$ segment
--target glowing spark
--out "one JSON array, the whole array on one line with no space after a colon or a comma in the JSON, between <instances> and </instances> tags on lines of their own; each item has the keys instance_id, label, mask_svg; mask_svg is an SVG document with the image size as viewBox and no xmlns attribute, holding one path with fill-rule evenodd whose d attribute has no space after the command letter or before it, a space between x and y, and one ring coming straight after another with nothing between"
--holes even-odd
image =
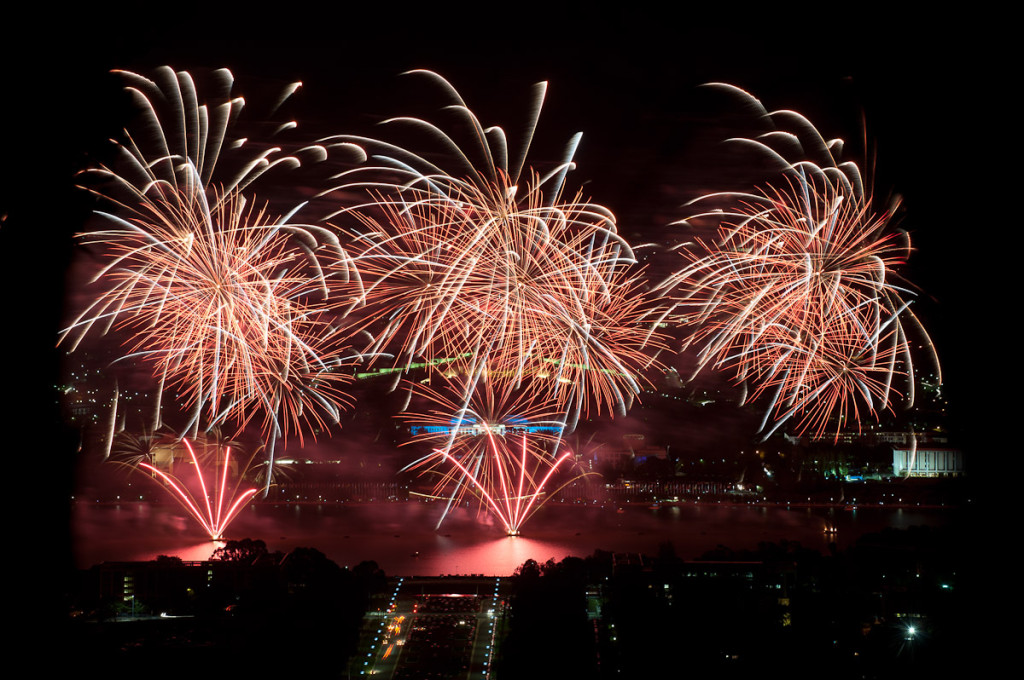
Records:
<instances>
[{"instance_id":1,"label":"glowing spark","mask_svg":"<svg viewBox=\"0 0 1024 680\"><path fill-rule=\"evenodd\" d=\"M158 481L187 512L200 524L213 540L221 539L227 527L257 492L256 487L239 492L238 484L232 491L228 491L228 478L230 462L230 447L225 447L223 461L216 461L222 468L218 482L215 477L212 493L208 490L202 467L192 446L187 439L182 439L189 453L200 492L198 500L184 483L175 477L164 472L147 462L139 462L138 466L151 472Z\"/></svg>"},{"instance_id":2,"label":"glowing spark","mask_svg":"<svg viewBox=\"0 0 1024 680\"><path fill-rule=\"evenodd\" d=\"M406 469L430 471L439 475L433 494L447 498L446 508L438 522L439 527L452 507L462 502L468 494L479 499L481 512L487 512L500 522L508 535L518 534L522 526L557 490L547 488L560 467L572 455L566 452L556 456L565 427L564 420L552 419L531 393L514 394L508 383L500 380L486 380L475 386L460 385L458 379L452 387L461 404L437 391L420 386L420 394L438 406L425 413L408 414L403 418L413 424L414 441L442 443L427 455L411 463ZM561 486L579 479L578 474Z\"/></svg>"},{"instance_id":3,"label":"glowing spark","mask_svg":"<svg viewBox=\"0 0 1024 680\"><path fill-rule=\"evenodd\" d=\"M709 366L733 372L737 381L754 383L751 400L767 394L770 402L762 427L766 437L792 418L798 432L811 431L820 437L835 417L835 432L854 421L859 426L863 410L874 416L901 395L892 384L895 377L905 378L908 405L913 403L914 371L907 328L922 336L938 371L938 362L930 341L904 297L911 292L895 275L910 253L909 237L888 230L896 204L880 213L874 211L857 164L836 162L841 140L826 141L804 117L790 110L764 114L770 119L794 120L801 135L769 133L756 140L740 140L783 164L784 180L751 193L706 194L695 202L725 201L729 207L695 215L692 219L713 217L721 221L716 243L699 240L680 250L688 264L662 284L663 290L683 290L676 302L677 320L695 327L689 339L699 347L699 369ZM805 159L790 162L770 144L778 139L789 145L807 139L804 145L826 161L820 166ZM762 104L737 88L723 86L747 99L757 110L764 111Z\"/></svg>"},{"instance_id":4,"label":"glowing spark","mask_svg":"<svg viewBox=\"0 0 1024 680\"><path fill-rule=\"evenodd\" d=\"M109 227L81 235L83 242L98 248L106 263L93 280L105 286L93 303L62 332L60 340L75 347L90 330L127 330L125 361L142 360L163 389L174 389L190 412L188 429L196 433L203 417L207 428L233 419L240 429L260 413L264 438L285 437L305 420L322 427L326 421L337 422L338 410L347 402L337 387L348 379L335 369L346 360L325 312L336 282L343 282L346 257L336 236L329 229L291 221L303 203L277 219L244 191L270 168L299 166L298 156L277 157L278 148L259 151L221 184L212 182L222 149L228 146L228 133L245 100L229 95L233 77L226 69L214 73L222 88L219 104L202 104L190 74L164 67L154 82L136 74L121 72L143 115L149 145L140 146L127 131L116 165L88 170L87 174L107 183L92 191L115 207L113 212L96 212ZM330 261L335 274L325 276L323 262ZM322 158L323 147L309 149L315 158Z\"/></svg>"},{"instance_id":5,"label":"glowing spark","mask_svg":"<svg viewBox=\"0 0 1024 680\"><path fill-rule=\"evenodd\" d=\"M341 173L342 184L324 193L366 191L369 202L340 209L337 215L354 215L363 227L354 233L353 260L363 288L352 296L353 333L369 331L375 339L363 350L368 355L397 357L396 366L407 367L423 358L466 356L449 369L473 376L484 365L487 372L511 375L518 382L531 382L575 418L592 407L623 413L640 390L640 371L652 362L648 349L661 343L644 324L649 307L638 283L633 250L617 231L614 215L606 207L561 196L579 135L574 137L562 162L543 174L524 165L547 85L538 85L523 151L512 165L504 133L499 127L484 128L451 85L435 73L416 72L434 81L455 103L446 109L470 130L471 144L465 149L439 126L418 118L398 118L387 122L405 125L439 143L454 167L445 171L419 154L378 140L341 136L324 140L326 147L354 142L371 149L378 164Z\"/></svg>"}]
</instances>

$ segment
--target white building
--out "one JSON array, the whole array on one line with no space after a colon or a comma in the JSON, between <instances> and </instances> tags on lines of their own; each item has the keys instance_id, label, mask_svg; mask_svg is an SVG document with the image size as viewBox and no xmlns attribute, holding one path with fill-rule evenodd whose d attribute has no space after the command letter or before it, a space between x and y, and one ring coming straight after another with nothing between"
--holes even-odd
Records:
<instances>
[{"instance_id":1,"label":"white building","mask_svg":"<svg viewBox=\"0 0 1024 680\"><path fill-rule=\"evenodd\" d=\"M963 453L957 449L941 448L919 448L915 449L893 449L893 473L899 477L925 477L958 476L964 474L964 464Z\"/></svg>"}]
</instances>

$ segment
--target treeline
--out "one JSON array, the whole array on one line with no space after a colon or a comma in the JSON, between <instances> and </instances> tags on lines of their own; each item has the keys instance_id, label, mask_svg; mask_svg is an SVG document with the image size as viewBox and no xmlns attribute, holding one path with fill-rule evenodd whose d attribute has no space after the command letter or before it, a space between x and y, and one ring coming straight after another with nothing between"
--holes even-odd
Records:
<instances>
[{"instance_id":1,"label":"treeline","mask_svg":"<svg viewBox=\"0 0 1024 680\"><path fill-rule=\"evenodd\" d=\"M288 553L268 553L263 541L231 541L202 566L163 556L146 565L103 564L81 573L68 630L69 665L77 669L100 668L129 669L147 677L213 677L220 674L319 672L326 668L344 669L357 644L361 622L372 595L386 588L386 576L375 562L363 562L351 569L340 567L315 548L298 548ZM118 582L131 583L137 593L129 600L112 592Z\"/></svg>"},{"instance_id":2,"label":"treeline","mask_svg":"<svg viewBox=\"0 0 1024 680\"><path fill-rule=\"evenodd\" d=\"M867 678L944 677L943 671L969 654L968 633L978 623L970 617L972 594L965 572L968 560L961 544L947 530L916 528L864 536L853 546L824 555L793 542L763 543L753 550L734 551L722 546L694 560L681 560L668 542L653 556L611 554L599 551L584 559L572 557L543 564L528 561L514 574L508 632L495 666L497 680L516 678L678 678L687 677L746 678L765 673L793 678Z\"/></svg>"}]
</instances>

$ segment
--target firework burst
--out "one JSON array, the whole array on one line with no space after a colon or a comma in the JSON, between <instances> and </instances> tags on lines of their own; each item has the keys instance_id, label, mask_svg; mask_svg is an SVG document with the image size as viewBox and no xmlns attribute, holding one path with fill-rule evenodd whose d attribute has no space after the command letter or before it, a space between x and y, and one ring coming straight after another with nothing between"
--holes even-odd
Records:
<instances>
[{"instance_id":1,"label":"firework burst","mask_svg":"<svg viewBox=\"0 0 1024 680\"><path fill-rule=\"evenodd\" d=\"M617 232L614 215L602 206L561 196L580 134L572 138L564 159L545 173L523 168L547 85L538 84L522 155L512 164L503 130L496 127L484 128L449 83L434 73L420 72L438 84L455 101L448 109L469 132L472 145L467 151L438 126L418 118L393 119L441 141L442 150L456 165L450 172L399 146L359 137L336 137L324 143L357 143L374 151L375 164L342 174L345 183L329 191L367 191L371 201L338 211L356 218L362 227L354 232L353 260L364 288L350 312L361 320L353 326L374 336L366 354L397 356L396 364L408 366L418 357L467 357L453 368L471 376L482 366L489 372L514 376L517 383L528 379L576 417L590 406L623 412L639 389L638 374L651 361L646 348L659 342L643 324L647 313L631 247Z\"/></svg>"},{"instance_id":2,"label":"firework burst","mask_svg":"<svg viewBox=\"0 0 1024 680\"><path fill-rule=\"evenodd\" d=\"M510 535L517 535L525 522L560 488L582 476L578 474L555 489L548 488L565 462L573 456L569 451L560 451L565 422L555 417L529 394L517 393L508 381L480 378L480 384L473 386L455 383L442 392L420 386L419 392L434 406L424 413L414 413L404 416L414 433L413 441L427 444L431 451L405 468L437 475L433 495L446 501L446 507L438 522L439 527L452 507L464 501L467 495L477 498L480 512L492 515Z\"/></svg>"},{"instance_id":3,"label":"firework burst","mask_svg":"<svg viewBox=\"0 0 1024 680\"><path fill-rule=\"evenodd\" d=\"M98 249L106 262L94 278L104 289L60 336L73 350L90 331L106 332L112 328L127 333L125 360L141 359L152 371L161 391L174 390L191 412L190 426L194 433L204 417L207 428L233 420L240 429L261 412L264 437L272 439L296 431L303 420L323 426L325 417L336 422L338 410L345 402L338 386L346 379L335 371L344 356L323 310L336 282L348 272L340 243L330 230L292 221L302 204L278 218L245 191L253 181L275 166L297 167L302 156L318 161L326 153L322 147L308 147L288 156L278 156L279 148L270 148L247 157L220 183L213 182L222 150L240 146L227 136L245 101L230 96L232 75L224 69L213 74L223 90L214 104L201 103L191 75L164 67L153 81L133 73L122 73L143 117L140 127L149 143L139 144L126 129L116 163L85 171L93 180L91 190L115 210L97 213L108 227L81 235L83 242ZM334 276L324 275L322 260L330 259Z\"/></svg>"},{"instance_id":4,"label":"firework burst","mask_svg":"<svg viewBox=\"0 0 1024 680\"><path fill-rule=\"evenodd\" d=\"M203 528L213 540L220 540L228 526L257 492L257 488L241 489L241 474L234 486L229 488L228 480L231 467L231 448L226 446L223 450L223 456L215 456L211 464L202 464L193 446L186 438L181 441L188 451L194 476L193 489L179 478L162 470L148 462L138 462L136 467L147 471ZM214 474L211 488L207 484L204 467L212 467Z\"/></svg>"},{"instance_id":5,"label":"firework burst","mask_svg":"<svg viewBox=\"0 0 1024 680\"><path fill-rule=\"evenodd\" d=\"M680 249L688 264L662 284L663 289L684 291L676 300L677 319L696 328L689 339L699 348L699 369L709 366L732 372L738 381L753 384L752 399L765 395L770 400L762 428L767 436L792 418L798 431L821 435L831 426L837 431L885 408L904 396L912 405L915 379L907 329L921 336L937 369L938 365L929 338L909 307L912 290L896 274L911 252L908 234L891 230L891 220L899 201L879 212L856 164L837 160L842 140L826 141L806 119L792 111L766 112L757 100L732 86L718 85L753 102L770 121L794 121L797 133L775 130L757 139L734 140L752 146L783 165L783 179L750 193L720 193L703 196L693 203L723 202L728 206L693 216L691 220L712 218L720 221L717 241L687 243ZM788 161L786 148L795 148L798 161ZM811 154L823 157L820 164L806 159ZM905 385L903 393L893 383L897 379Z\"/></svg>"}]
</instances>

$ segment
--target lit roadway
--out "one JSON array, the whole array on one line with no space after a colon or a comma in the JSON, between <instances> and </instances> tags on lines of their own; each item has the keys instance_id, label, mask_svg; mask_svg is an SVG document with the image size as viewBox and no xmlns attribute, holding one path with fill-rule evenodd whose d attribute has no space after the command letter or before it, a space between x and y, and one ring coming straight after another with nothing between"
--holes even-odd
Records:
<instances>
[{"instance_id":1,"label":"lit roadway","mask_svg":"<svg viewBox=\"0 0 1024 680\"><path fill-rule=\"evenodd\" d=\"M390 680L403 663L403 656L413 625L418 617L445 613L414 612L415 605L422 603L424 595L461 595L480 596L480 607L476 613L451 615L466 619L475 616L475 628L467 671L450 677L454 680L479 680L489 678L493 660L495 632L504 610L503 602L507 599L499 577L448 577L444 578L399 578L388 583L392 588L386 599L387 611L367 612L364 622L365 644L361 645L350 677L358 675ZM451 641L438 638L437 644L448 646Z\"/></svg>"}]
</instances>

